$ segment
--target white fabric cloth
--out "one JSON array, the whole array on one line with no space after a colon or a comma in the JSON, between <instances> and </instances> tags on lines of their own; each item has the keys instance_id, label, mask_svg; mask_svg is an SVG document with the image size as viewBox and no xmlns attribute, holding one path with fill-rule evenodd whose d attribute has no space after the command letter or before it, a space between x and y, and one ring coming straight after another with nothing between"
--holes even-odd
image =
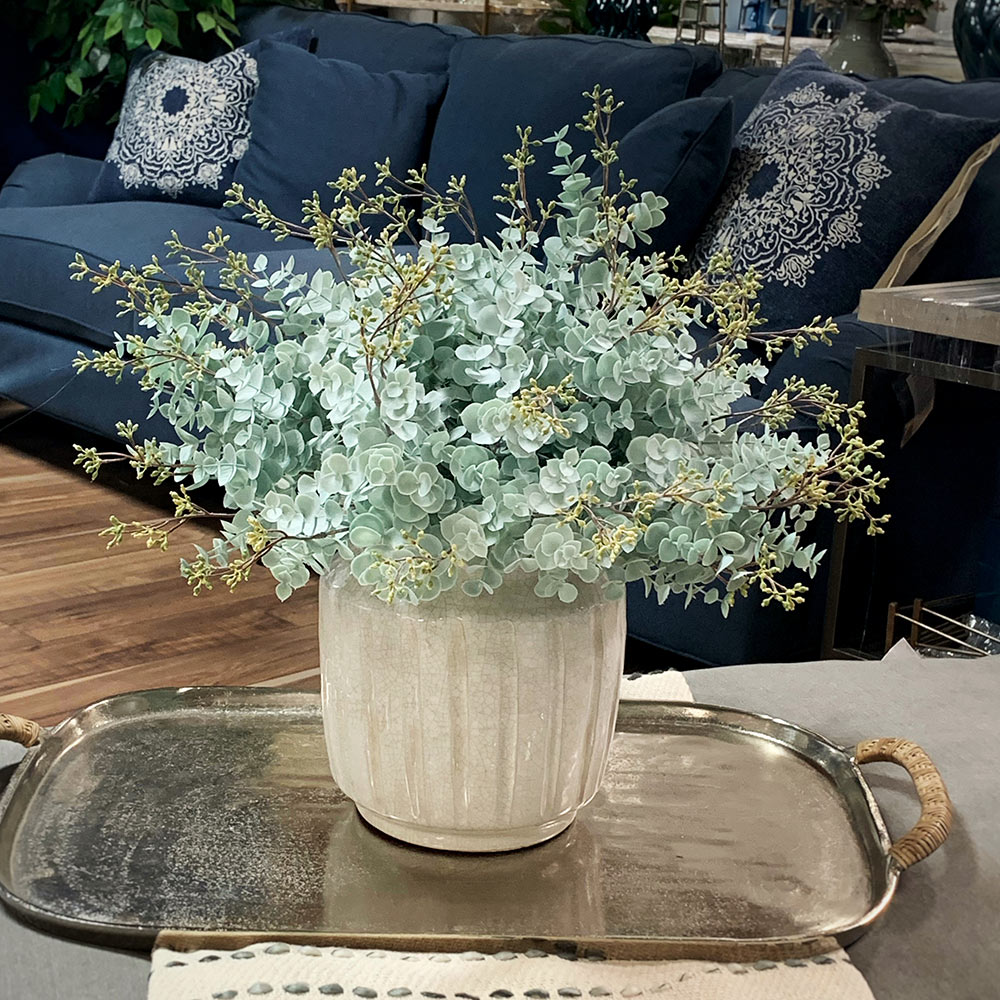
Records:
<instances>
[{"instance_id":1,"label":"white fabric cloth","mask_svg":"<svg viewBox=\"0 0 1000 1000\"><path fill-rule=\"evenodd\" d=\"M625 700L693 701L692 692L683 674L675 669L654 673L625 675L621 685L621 697Z\"/></svg>"},{"instance_id":2,"label":"white fabric cloth","mask_svg":"<svg viewBox=\"0 0 1000 1000\"><path fill-rule=\"evenodd\" d=\"M180 954L161 948L154 953L148 1000L245 1000L266 995L270 998L340 996L342 1000L361 998L421 1000L425 998L453 1000L504 998L535 1000L574 998L606 1000L660 998L664 1000L873 1000L865 981L842 951L814 959L744 965L691 961L656 962L576 961L539 953L454 954L365 951L262 943L237 952L202 951Z\"/></svg>"},{"instance_id":3,"label":"white fabric cloth","mask_svg":"<svg viewBox=\"0 0 1000 1000\"><path fill-rule=\"evenodd\" d=\"M413 953L299 946L268 941L236 951L207 950L182 953L163 948L154 950L148 1000L249 1000L254 997L339 996L344 1000L485 1000L641 1000L655 996L664 1000L874 1000L870 989L843 949L813 958L743 964L680 960L663 962L579 961L539 952L482 954ZM685 676L674 670L622 678L623 699L693 701Z\"/></svg>"}]
</instances>

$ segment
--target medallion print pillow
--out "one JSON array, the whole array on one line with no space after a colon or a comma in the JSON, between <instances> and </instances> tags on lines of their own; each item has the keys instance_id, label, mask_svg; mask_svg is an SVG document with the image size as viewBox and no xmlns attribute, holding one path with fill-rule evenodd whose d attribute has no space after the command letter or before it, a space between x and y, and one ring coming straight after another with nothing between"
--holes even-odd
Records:
<instances>
[{"instance_id":1,"label":"medallion print pillow","mask_svg":"<svg viewBox=\"0 0 1000 1000\"><path fill-rule=\"evenodd\" d=\"M997 146L1000 122L937 113L901 104L829 69L813 52L806 52L778 74L737 134L722 195L697 244L693 264L703 267L714 253L728 248L739 272L755 269L762 281L761 312L769 329L785 328L853 311L864 288L904 282L958 208L978 169Z\"/></svg>"},{"instance_id":2,"label":"medallion print pillow","mask_svg":"<svg viewBox=\"0 0 1000 1000\"><path fill-rule=\"evenodd\" d=\"M257 41L206 62L154 52L136 65L129 78L116 131L89 198L91 202L130 200L170 200L221 207L239 161L248 148L251 133L250 108L258 87ZM309 32L294 32L295 38L282 36L283 40L306 46L310 37Z\"/></svg>"}]
</instances>

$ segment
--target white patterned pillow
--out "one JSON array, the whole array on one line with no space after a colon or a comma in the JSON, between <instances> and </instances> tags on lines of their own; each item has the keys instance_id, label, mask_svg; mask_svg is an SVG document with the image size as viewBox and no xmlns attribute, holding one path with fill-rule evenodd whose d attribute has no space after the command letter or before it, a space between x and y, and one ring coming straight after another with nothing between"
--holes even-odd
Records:
<instances>
[{"instance_id":1,"label":"white patterned pillow","mask_svg":"<svg viewBox=\"0 0 1000 1000\"><path fill-rule=\"evenodd\" d=\"M958 207L980 164L991 151L1000 130L1000 122L940 114L896 102L828 68L816 54L806 51L776 77L738 133L720 199L697 245L693 265L703 268L715 253L730 251L738 273L754 269L761 280L760 307L768 329L794 328L819 316L839 316L855 309L861 290L875 286L892 269L892 283L905 281L897 259L917 233L922 254L934 243L923 220L932 219L938 231ZM911 274L919 260L914 252L905 260Z\"/></svg>"},{"instance_id":2,"label":"white patterned pillow","mask_svg":"<svg viewBox=\"0 0 1000 1000\"><path fill-rule=\"evenodd\" d=\"M142 60L131 73L113 139L89 198L91 202L130 200L173 200L220 207L237 165L248 148L251 131L249 110L257 89L258 75L255 54L259 41L217 57L207 63L185 57L155 53ZM307 43L309 35L293 38L282 36L282 40Z\"/></svg>"}]
</instances>

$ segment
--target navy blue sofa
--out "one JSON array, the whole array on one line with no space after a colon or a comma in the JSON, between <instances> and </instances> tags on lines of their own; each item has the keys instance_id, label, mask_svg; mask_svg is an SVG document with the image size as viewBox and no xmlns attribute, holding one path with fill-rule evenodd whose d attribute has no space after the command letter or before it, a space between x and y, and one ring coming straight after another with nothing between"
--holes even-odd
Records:
<instances>
[{"instance_id":1,"label":"navy blue sofa","mask_svg":"<svg viewBox=\"0 0 1000 1000\"><path fill-rule=\"evenodd\" d=\"M206 232L222 222L235 247L252 255L264 251L275 264L293 253L299 268L329 267L329 256L302 242L277 244L254 226L220 219L218 209L184 204L136 201L90 204L86 200L101 161L53 153L19 165L0 192L0 393L76 426L112 438L115 421L129 417L145 423L147 434L168 435L166 425L145 419L148 402L132 381L114 384L93 373L74 375L70 365L80 350L110 346L114 331L129 332L135 319L120 316L112 294L93 295L88 285L68 280L68 264L79 251L92 262L147 262L173 229L189 244L200 245ZM722 663L808 658L818 653L823 586L821 580L807 609L792 616L773 608L761 609L752 599L740 603L725 624L714 608L669 602L663 607L635 592L630 596L630 632L635 637L703 662ZM400 70L447 73L453 46L470 34L454 27L407 24L359 14L307 11L279 6L255 14L242 25L246 41L306 22L317 38L317 55L356 62L373 72ZM723 71L717 53L708 47L664 46L575 36L563 40L579 63L614 52L620 79L629 72L630 61L653 50L685 98L705 94L732 97L738 127L770 82L767 71ZM1000 274L1000 243L995 236L1000 218L1000 163L988 163L956 221L925 262L916 280L948 280ZM834 348L815 347L798 358L781 357L771 373L776 384L793 372L837 387L846 395L855 347L883 343L888 333L845 316ZM949 85L926 77L877 82L893 98L937 110L1000 119L1000 80ZM515 125L522 110L552 104L560 67L553 64L552 39L510 38L510 44L520 46L523 79L511 81L509 94L481 93L482 102L506 100ZM452 151L443 165L457 174L482 146L510 140L482 134L473 106L455 134L428 136L428 149ZM448 81L475 96L477 59L454 60L471 79ZM497 156L494 192L506 176Z\"/></svg>"}]
</instances>

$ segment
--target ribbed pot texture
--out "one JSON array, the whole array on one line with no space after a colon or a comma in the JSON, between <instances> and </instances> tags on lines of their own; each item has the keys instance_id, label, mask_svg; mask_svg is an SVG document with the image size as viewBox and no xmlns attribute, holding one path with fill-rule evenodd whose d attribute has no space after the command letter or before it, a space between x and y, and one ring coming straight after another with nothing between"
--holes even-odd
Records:
<instances>
[{"instance_id":1,"label":"ribbed pot texture","mask_svg":"<svg viewBox=\"0 0 1000 1000\"><path fill-rule=\"evenodd\" d=\"M344 572L324 576L320 591L320 634L323 717L332 775L369 823L387 834L420 846L459 851L502 851L541 842L563 831L600 787L614 730L625 643L625 601L606 601L599 586L579 586L580 596L572 605L535 596L531 578L511 573L494 594L470 599L457 588L423 604L385 603L366 592Z\"/></svg>"}]
</instances>

